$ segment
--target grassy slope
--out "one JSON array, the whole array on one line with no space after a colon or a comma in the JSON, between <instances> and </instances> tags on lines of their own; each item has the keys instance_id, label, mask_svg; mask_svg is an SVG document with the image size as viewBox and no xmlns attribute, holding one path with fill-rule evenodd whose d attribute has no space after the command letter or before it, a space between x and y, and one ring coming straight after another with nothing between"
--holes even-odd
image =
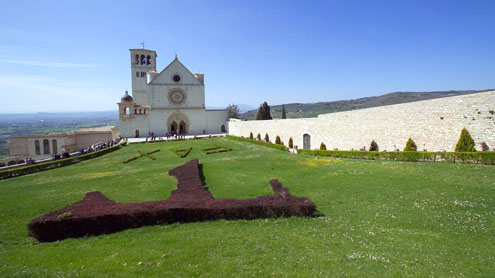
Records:
<instances>
[{"instance_id":1,"label":"grassy slope","mask_svg":"<svg viewBox=\"0 0 495 278\"><path fill-rule=\"evenodd\" d=\"M222 138L217 139L129 146L105 156L74 165L0 182L0 276L104 276L211 277L239 276L310 277L341 276L345 274L356 276L492 276L495 272L495 166L440 163L406 163L382 161L340 160L293 155L280 151L247 143ZM268 181L276 177L297 196L304 196L316 203L318 209L324 216L316 218L261 219L252 221L221 221L146 227L109 235L41 244L26 236L26 225L32 218L63 207L81 199L86 191L99 190L116 202L131 202L157 200L169 197L177 181L167 175L167 170L198 157L204 166L207 188L218 198L248 198L271 193ZM122 161L137 154L137 150L149 151L162 149L154 155L155 161L142 158L124 165ZM232 152L204 155L199 149L217 145L233 148ZM180 159L167 149L173 146L177 148L194 147L188 158Z\"/></svg>"}]
</instances>

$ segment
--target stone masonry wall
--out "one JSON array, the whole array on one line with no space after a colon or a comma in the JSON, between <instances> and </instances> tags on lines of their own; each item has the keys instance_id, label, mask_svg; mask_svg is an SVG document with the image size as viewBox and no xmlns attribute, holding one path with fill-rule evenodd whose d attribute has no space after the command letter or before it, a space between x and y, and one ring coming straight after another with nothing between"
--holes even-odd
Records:
<instances>
[{"instance_id":1,"label":"stone masonry wall","mask_svg":"<svg viewBox=\"0 0 495 278\"><path fill-rule=\"evenodd\" d=\"M255 137L259 132L262 139L267 132L273 143L276 136L280 136L286 146L291 136L298 148L303 148L303 134L311 135L311 149L319 148L321 142L324 142L329 150L336 148L340 150L357 150L363 147L368 149L371 141L375 140L378 144L380 150L392 151L396 149L403 150L406 142L410 136L416 142L418 150L437 151L454 151L462 129L465 126L475 141L477 150L481 150L480 143L485 142L491 150L495 150L495 91L487 92L422 101L335 113L323 114L315 118L255 121L229 120L228 129L231 135L248 137L251 131Z\"/></svg>"}]
</instances>

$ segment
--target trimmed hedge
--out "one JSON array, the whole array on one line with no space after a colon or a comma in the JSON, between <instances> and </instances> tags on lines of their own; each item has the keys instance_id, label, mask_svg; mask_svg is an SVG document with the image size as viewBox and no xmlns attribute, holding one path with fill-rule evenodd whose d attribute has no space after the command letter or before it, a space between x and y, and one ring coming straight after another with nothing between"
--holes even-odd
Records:
<instances>
[{"instance_id":1,"label":"trimmed hedge","mask_svg":"<svg viewBox=\"0 0 495 278\"><path fill-rule=\"evenodd\" d=\"M152 160L155 160L155 158L151 156L150 155L154 153L158 152L161 150L156 150L146 153L143 152L139 150L137 151L140 155L139 156L135 156L131 158L124 161L122 162L124 163L128 163L144 156L145 156Z\"/></svg>"},{"instance_id":2,"label":"trimmed hedge","mask_svg":"<svg viewBox=\"0 0 495 278\"><path fill-rule=\"evenodd\" d=\"M190 152L192 149L192 147L187 148L189 149L178 150L170 149L171 151L179 157L182 158L186 157Z\"/></svg>"},{"instance_id":3,"label":"trimmed hedge","mask_svg":"<svg viewBox=\"0 0 495 278\"><path fill-rule=\"evenodd\" d=\"M94 158L114 151L120 148L122 145L118 145L106 148L101 150L78 156L74 157L47 162L36 164L18 168L6 170L0 172L0 180L24 175L38 172L56 168L77 163L86 160Z\"/></svg>"},{"instance_id":4,"label":"trimmed hedge","mask_svg":"<svg viewBox=\"0 0 495 278\"><path fill-rule=\"evenodd\" d=\"M286 151L289 149L284 145L279 145L271 143L254 140L249 139L247 138L230 135L226 135L227 138L234 139L234 140L243 141L255 144L262 145L268 147L274 148L280 150Z\"/></svg>"},{"instance_id":5,"label":"trimmed hedge","mask_svg":"<svg viewBox=\"0 0 495 278\"><path fill-rule=\"evenodd\" d=\"M250 219L274 217L307 216L312 216L316 209L316 205L305 197L295 197L290 194L290 190L276 179L269 181L274 194L259 196L248 199L216 199L206 189L202 183L198 160L194 159L183 165L168 171L169 175L174 176L178 180L177 188L172 191L170 196L167 200L135 203L117 203L109 199L98 191L89 192L83 199L59 210L54 211L34 219L27 224L28 235L42 242L50 242L63 239L113 233L127 229L151 225L204 221L223 219Z\"/></svg>"},{"instance_id":6,"label":"trimmed hedge","mask_svg":"<svg viewBox=\"0 0 495 278\"><path fill-rule=\"evenodd\" d=\"M383 160L406 161L413 162L424 161L435 162L439 161L454 162L459 162L495 165L495 152L412 152L408 151L404 152L387 152L365 151L347 151L315 150L308 150L300 149L297 154L301 154L317 156L324 156L346 158L351 158L375 160Z\"/></svg>"},{"instance_id":7,"label":"trimmed hedge","mask_svg":"<svg viewBox=\"0 0 495 278\"><path fill-rule=\"evenodd\" d=\"M200 151L208 155L210 154L217 153L232 151L232 149L225 147L221 146L217 146L212 148L203 149Z\"/></svg>"}]
</instances>

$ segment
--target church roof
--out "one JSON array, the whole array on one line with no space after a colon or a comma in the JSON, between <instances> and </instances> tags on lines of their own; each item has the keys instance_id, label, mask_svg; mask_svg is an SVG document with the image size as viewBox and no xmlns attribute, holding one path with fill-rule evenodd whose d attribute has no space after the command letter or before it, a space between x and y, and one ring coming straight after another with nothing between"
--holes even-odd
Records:
<instances>
[{"instance_id":1,"label":"church roof","mask_svg":"<svg viewBox=\"0 0 495 278\"><path fill-rule=\"evenodd\" d=\"M177 55L176 55L174 60L166 67L157 75L151 80L150 84L152 84L154 80L156 80L162 73L166 72L169 67L170 67L175 63L179 63L192 77L193 78L199 82L200 82L197 76L191 72L188 68L183 65L178 58Z\"/></svg>"},{"instance_id":2,"label":"church roof","mask_svg":"<svg viewBox=\"0 0 495 278\"><path fill-rule=\"evenodd\" d=\"M142 48L137 48L139 49L129 49L129 51L140 51L151 52L156 53L156 51Z\"/></svg>"},{"instance_id":3,"label":"church roof","mask_svg":"<svg viewBox=\"0 0 495 278\"><path fill-rule=\"evenodd\" d=\"M133 102L133 100L132 96L129 95L127 89L125 93L125 94L121 99L122 102Z\"/></svg>"}]
</instances>

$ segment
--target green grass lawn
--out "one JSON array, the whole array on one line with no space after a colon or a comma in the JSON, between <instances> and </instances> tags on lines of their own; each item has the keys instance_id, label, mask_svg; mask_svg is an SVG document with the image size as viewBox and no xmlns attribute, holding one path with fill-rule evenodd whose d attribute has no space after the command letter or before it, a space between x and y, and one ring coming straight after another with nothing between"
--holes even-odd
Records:
<instances>
[{"instance_id":1,"label":"green grass lawn","mask_svg":"<svg viewBox=\"0 0 495 278\"><path fill-rule=\"evenodd\" d=\"M65 167L11 179L0 181L0 276L5 277L76 277L124 277L135 276L150 277L256 277L401 276L486 277L495 275L495 166L452 163L416 163L335 159L295 155L265 147L224 138L131 145L101 157ZM197 157L203 167L207 187L216 198L249 198L272 193L268 181L276 177L296 196L305 196L315 203L321 216L313 218L289 218L207 222L145 227L102 236L66 240L52 243L40 243L27 236L26 225L31 219L81 200L88 191L98 190L116 202L139 202L165 199L176 186L176 179L167 175L167 171ZM137 151L149 152L157 149L162 151L152 154L155 160L143 157L124 165L123 160L139 155ZM217 146L232 147L233 151L206 155L199 150ZM185 158L179 158L168 148L185 149L191 146L193 151Z\"/></svg>"}]
</instances>

